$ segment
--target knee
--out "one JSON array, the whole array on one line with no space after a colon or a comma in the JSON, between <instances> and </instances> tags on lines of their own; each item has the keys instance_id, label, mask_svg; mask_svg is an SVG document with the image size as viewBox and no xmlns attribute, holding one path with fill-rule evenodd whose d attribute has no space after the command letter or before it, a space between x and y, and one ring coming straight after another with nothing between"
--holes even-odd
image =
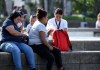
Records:
<instances>
[{"instance_id":1,"label":"knee","mask_svg":"<svg viewBox=\"0 0 100 70\"><path fill-rule=\"evenodd\" d=\"M55 50L59 53L61 53L61 51L59 49Z\"/></svg>"},{"instance_id":2,"label":"knee","mask_svg":"<svg viewBox=\"0 0 100 70\"><path fill-rule=\"evenodd\" d=\"M48 61L50 62L54 62L54 57L53 56L49 56Z\"/></svg>"},{"instance_id":3,"label":"knee","mask_svg":"<svg viewBox=\"0 0 100 70\"><path fill-rule=\"evenodd\" d=\"M28 52L33 53L33 49L29 46L27 49Z\"/></svg>"},{"instance_id":4,"label":"knee","mask_svg":"<svg viewBox=\"0 0 100 70\"><path fill-rule=\"evenodd\" d=\"M33 51L33 50L29 45L28 49L29 47L29 51Z\"/></svg>"},{"instance_id":5,"label":"knee","mask_svg":"<svg viewBox=\"0 0 100 70\"><path fill-rule=\"evenodd\" d=\"M58 49L54 48L53 52L58 54L62 52Z\"/></svg>"},{"instance_id":6,"label":"knee","mask_svg":"<svg viewBox=\"0 0 100 70\"><path fill-rule=\"evenodd\" d=\"M21 53L20 49L16 48L12 48L11 54L12 53L20 54Z\"/></svg>"}]
</instances>

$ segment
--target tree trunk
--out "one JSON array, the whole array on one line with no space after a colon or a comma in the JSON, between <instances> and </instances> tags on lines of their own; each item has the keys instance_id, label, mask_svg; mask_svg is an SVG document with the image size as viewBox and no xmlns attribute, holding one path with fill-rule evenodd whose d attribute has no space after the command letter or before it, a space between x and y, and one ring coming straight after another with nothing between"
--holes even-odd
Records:
<instances>
[{"instance_id":1,"label":"tree trunk","mask_svg":"<svg viewBox=\"0 0 100 70\"><path fill-rule=\"evenodd\" d=\"M72 1L68 0L66 6L67 4L67 15L70 15L72 12Z\"/></svg>"},{"instance_id":2,"label":"tree trunk","mask_svg":"<svg viewBox=\"0 0 100 70\"><path fill-rule=\"evenodd\" d=\"M12 7L13 3L12 0L5 0L5 6L7 7L5 7L8 15L10 15L12 11Z\"/></svg>"},{"instance_id":3,"label":"tree trunk","mask_svg":"<svg viewBox=\"0 0 100 70\"><path fill-rule=\"evenodd\" d=\"M63 0L63 7L64 15L70 15L72 12L72 2L68 0Z\"/></svg>"},{"instance_id":4,"label":"tree trunk","mask_svg":"<svg viewBox=\"0 0 100 70\"><path fill-rule=\"evenodd\" d=\"M39 2L40 6L38 7L43 8L44 8L44 0L39 0Z\"/></svg>"},{"instance_id":5,"label":"tree trunk","mask_svg":"<svg viewBox=\"0 0 100 70\"><path fill-rule=\"evenodd\" d=\"M99 13L99 9L100 5L99 7L99 1L98 0L94 0L94 15L97 15Z\"/></svg>"},{"instance_id":6,"label":"tree trunk","mask_svg":"<svg viewBox=\"0 0 100 70\"><path fill-rule=\"evenodd\" d=\"M52 17L53 15L55 7L54 4L55 4L55 0L48 0L49 8L48 9L51 15Z\"/></svg>"},{"instance_id":7,"label":"tree trunk","mask_svg":"<svg viewBox=\"0 0 100 70\"><path fill-rule=\"evenodd\" d=\"M44 8L47 12L48 10L48 4L47 0L44 0Z\"/></svg>"},{"instance_id":8,"label":"tree trunk","mask_svg":"<svg viewBox=\"0 0 100 70\"><path fill-rule=\"evenodd\" d=\"M67 15L67 4L66 0L63 0L63 7L64 15Z\"/></svg>"}]
</instances>

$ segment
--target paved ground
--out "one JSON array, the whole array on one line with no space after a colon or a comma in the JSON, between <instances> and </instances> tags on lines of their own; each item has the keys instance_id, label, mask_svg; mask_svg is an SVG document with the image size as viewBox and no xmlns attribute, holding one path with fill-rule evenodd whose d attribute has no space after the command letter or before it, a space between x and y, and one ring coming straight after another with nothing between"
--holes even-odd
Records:
<instances>
[{"instance_id":1,"label":"paved ground","mask_svg":"<svg viewBox=\"0 0 100 70\"><path fill-rule=\"evenodd\" d=\"M100 41L100 37L70 37L70 40L73 41Z\"/></svg>"}]
</instances>

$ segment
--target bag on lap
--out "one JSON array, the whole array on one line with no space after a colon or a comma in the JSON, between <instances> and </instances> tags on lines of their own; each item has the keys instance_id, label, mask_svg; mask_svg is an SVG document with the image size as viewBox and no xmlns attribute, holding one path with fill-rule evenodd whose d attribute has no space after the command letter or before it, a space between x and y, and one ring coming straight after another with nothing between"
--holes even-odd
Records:
<instances>
[{"instance_id":1,"label":"bag on lap","mask_svg":"<svg viewBox=\"0 0 100 70\"><path fill-rule=\"evenodd\" d=\"M53 46L57 47L58 48L62 51L68 51L71 45L69 38L69 37L66 31L62 30L58 30L54 31L52 38L53 40Z\"/></svg>"},{"instance_id":2,"label":"bag on lap","mask_svg":"<svg viewBox=\"0 0 100 70\"><path fill-rule=\"evenodd\" d=\"M62 30L59 30L60 29L60 25L61 21L60 20L58 25L55 19L55 22L57 26L57 28L58 30L55 30L52 37L53 41L53 45L58 48L62 51L68 51L70 48L72 51L72 47L70 42L69 37L66 31Z\"/></svg>"}]
</instances>

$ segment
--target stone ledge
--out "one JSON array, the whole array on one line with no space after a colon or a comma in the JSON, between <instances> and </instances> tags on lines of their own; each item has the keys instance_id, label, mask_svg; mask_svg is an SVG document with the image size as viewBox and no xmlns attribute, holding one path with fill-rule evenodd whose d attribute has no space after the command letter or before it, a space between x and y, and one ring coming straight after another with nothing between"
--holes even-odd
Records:
<instances>
[{"instance_id":1,"label":"stone ledge","mask_svg":"<svg viewBox=\"0 0 100 70\"><path fill-rule=\"evenodd\" d=\"M72 40L71 41L72 47L74 51L100 51L100 40L74 40L76 41Z\"/></svg>"},{"instance_id":2,"label":"stone ledge","mask_svg":"<svg viewBox=\"0 0 100 70\"><path fill-rule=\"evenodd\" d=\"M100 68L100 51L73 51L71 52L62 52L62 54L63 64L66 69L67 70L99 70ZM15 69L14 65L12 61L11 54L9 53L4 52L0 52L0 70L15 70ZM35 62L36 60L37 70L45 70L46 62L46 61L42 59L37 55L35 54L36 59ZM22 58L22 62L23 70L30 70L27 64L24 54L23 53L21 54ZM53 70L56 70L56 67L54 62Z\"/></svg>"},{"instance_id":3,"label":"stone ledge","mask_svg":"<svg viewBox=\"0 0 100 70\"><path fill-rule=\"evenodd\" d=\"M100 29L92 28L68 28L68 32L100 32Z\"/></svg>"}]
</instances>

